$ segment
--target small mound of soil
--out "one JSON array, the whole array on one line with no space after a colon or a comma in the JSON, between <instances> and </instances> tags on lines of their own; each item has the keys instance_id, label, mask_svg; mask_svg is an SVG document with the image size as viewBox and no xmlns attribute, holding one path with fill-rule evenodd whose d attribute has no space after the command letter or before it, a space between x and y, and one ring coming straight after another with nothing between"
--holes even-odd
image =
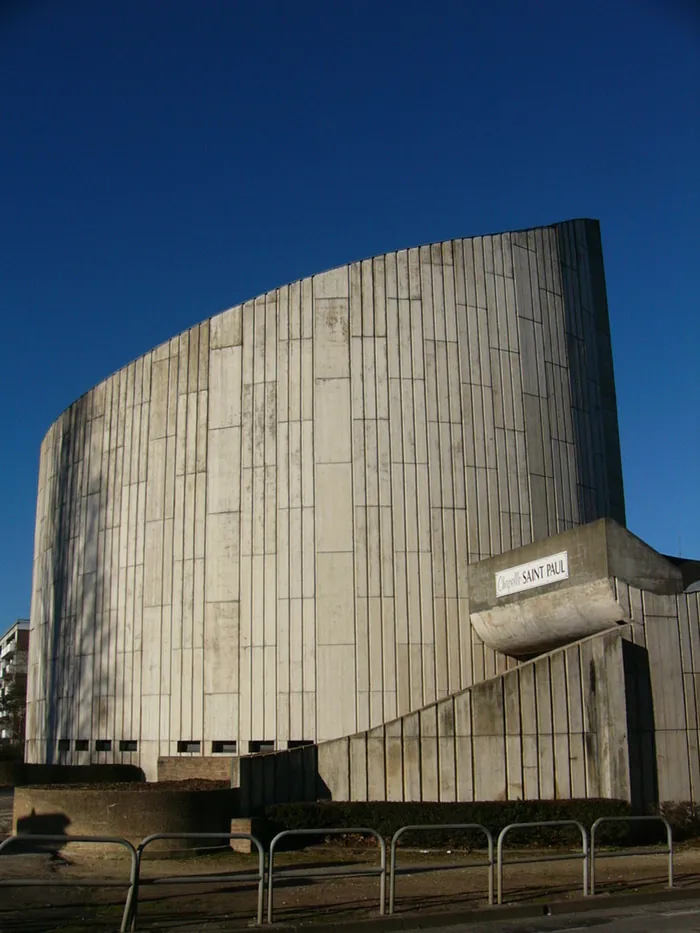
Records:
<instances>
[{"instance_id":1,"label":"small mound of soil","mask_svg":"<svg viewBox=\"0 0 700 933\"><path fill-rule=\"evenodd\" d=\"M109 782L82 784L75 783L57 784L31 785L33 790L66 790L73 789L83 791L126 791L131 792L172 791L202 791L225 790L231 789L228 781L199 779L196 778L178 781L148 782Z\"/></svg>"}]
</instances>

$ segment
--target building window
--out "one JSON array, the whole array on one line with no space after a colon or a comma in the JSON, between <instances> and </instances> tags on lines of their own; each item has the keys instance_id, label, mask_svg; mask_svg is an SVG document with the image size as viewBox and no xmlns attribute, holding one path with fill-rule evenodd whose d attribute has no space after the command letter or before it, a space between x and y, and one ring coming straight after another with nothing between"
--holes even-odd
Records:
<instances>
[{"instance_id":1,"label":"building window","mask_svg":"<svg viewBox=\"0 0 700 933\"><path fill-rule=\"evenodd\" d=\"M138 742L135 740L120 740L119 745L119 750L122 752L133 752L137 751L138 746Z\"/></svg>"},{"instance_id":2,"label":"building window","mask_svg":"<svg viewBox=\"0 0 700 933\"><path fill-rule=\"evenodd\" d=\"M199 741L185 740L177 742L177 751L180 753L199 753L201 749L201 744Z\"/></svg>"},{"instance_id":3,"label":"building window","mask_svg":"<svg viewBox=\"0 0 700 933\"><path fill-rule=\"evenodd\" d=\"M89 739L79 739L75 741L75 751L89 751Z\"/></svg>"},{"instance_id":4,"label":"building window","mask_svg":"<svg viewBox=\"0 0 700 933\"><path fill-rule=\"evenodd\" d=\"M290 740L287 744L287 748L290 750L307 746L314 744L312 740Z\"/></svg>"},{"instance_id":5,"label":"building window","mask_svg":"<svg viewBox=\"0 0 700 933\"><path fill-rule=\"evenodd\" d=\"M112 750L112 741L105 739L98 739L95 743L95 750L98 752L108 752Z\"/></svg>"},{"instance_id":6,"label":"building window","mask_svg":"<svg viewBox=\"0 0 700 933\"><path fill-rule=\"evenodd\" d=\"M266 740L261 740L259 741L249 741L249 753L251 754L263 752L275 751L275 745L274 741Z\"/></svg>"},{"instance_id":7,"label":"building window","mask_svg":"<svg viewBox=\"0 0 700 933\"><path fill-rule=\"evenodd\" d=\"M212 753L220 753L237 754L237 742L230 740L224 740L220 741L212 741Z\"/></svg>"},{"instance_id":8,"label":"building window","mask_svg":"<svg viewBox=\"0 0 700 933\"><path fill-rule=\"evenodd\" d=\"M70 739L58 739L58 751L70 751Z\"/></svg>"}]
</instances>

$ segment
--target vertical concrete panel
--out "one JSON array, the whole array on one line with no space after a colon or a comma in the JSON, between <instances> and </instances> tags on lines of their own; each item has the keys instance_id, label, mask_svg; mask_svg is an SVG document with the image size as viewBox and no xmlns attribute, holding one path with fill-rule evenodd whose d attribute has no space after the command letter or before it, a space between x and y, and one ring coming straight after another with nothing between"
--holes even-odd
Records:
<instances>
[{"instance_id":1,"label":"vertical concrete panel","mask_svg":"<svg viewBox=\"0 0 700 933\"><path fill-rule=\"evenodd\" d=\"M386 800L385 749L385 743L383 726L367 731L367 769L368 799L375 801Z\"/></svg>"},{"instance_id":2,"label":"vertical concrete panel","mask_svg":"<svg viewBox=\"0 0 700 933\"><path fill-rule=\"evenodd\" d=\"M351 737L349 741L350 771L350 799L358 801L364 801L368 799L367 739L366 734L362 733Z\"/></svg>"},{"instance_id":3,"label":"vertical concrete panel","mask_svg":"<svg viewBox=\"0 0 700 933\"><path fill-rule=\"evenodd\" d=\"M457 776L455 738L455 718L454 701L450 697L437 705L438 733L439 783L440 801L457 801Z\"/></svg>"},{"instance_id":4,"label":"vertical concrete panel","mask_svg":"<svg viewBox=\"0 0 700 933\"><path fill-rule=\"evenodd\" d=\"M507 791L506 770L504 700L502 679L497 679L474 686L471 691L474 783L474 798L478 800L506 799Z\"/></svg>"},{"instance_id":5,"label":"vertical concrete panel","mask_svg":"<svg viewBox=\"0 0 700 933\"><path fill-rule=\"evenodd\" d=\"M340 739L333 742L324 743L318 747L318 774L322 783L330 791L332 799L342 801L350 799L350 766L349 739Z\"/></svg>"},{"instance_id":6,"label":"vertical concrete panel","mask_svg":"<svg viewBox=\"0 0 700 933\"><path fill-rule=\"evenodd\" d=\"M389 722L384 728L386 796L387 801L402 801L404 796L402 725L400 721Z\"/></svg>"},{"instance_id":7,"label":"vertical concrete panel","mask_svg":"<svg viewBox=\"0 0 700 933\"><path fill-rule=\"evenodd\" d=\"M435 705L431 705L422 710L419 715L420 727L420 756L421 778L421 799L427 801L439 801L439 756L437 732L437 714Z\"/></svg>"}]
</instances>

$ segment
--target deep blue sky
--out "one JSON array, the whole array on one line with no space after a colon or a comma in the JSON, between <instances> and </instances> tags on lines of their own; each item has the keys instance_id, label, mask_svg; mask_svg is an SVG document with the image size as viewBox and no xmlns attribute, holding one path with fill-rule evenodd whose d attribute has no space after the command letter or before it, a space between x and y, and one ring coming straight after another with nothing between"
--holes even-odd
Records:
<instances>
[{"instance_id":1,"label":"deep blue sky","mask_svg":"<svg viewBox=\"0 0 700 933\"><path fill-rule=\"evenodd\" d=\"M656 548L700 558L700 235L700 13L690 0L501 0L436 3L429 0L118 0L0 0L0 368L2 456L0 460L0 629L28 611L39 442L55 416L88 388L155 344L226 307L298 277L369 255L434 240L537 225L579 216L598 217L602 223L613 337L629 527Z\"/></svg>"}]
</instances>

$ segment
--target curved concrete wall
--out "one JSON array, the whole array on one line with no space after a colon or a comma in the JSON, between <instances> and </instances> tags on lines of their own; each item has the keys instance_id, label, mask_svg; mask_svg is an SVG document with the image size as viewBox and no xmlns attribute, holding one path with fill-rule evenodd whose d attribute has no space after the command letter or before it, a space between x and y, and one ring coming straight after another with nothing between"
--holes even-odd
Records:
<instances>
[{"instance_id":1,"label":"curved concrete wall","mask_svg":"<svg viewBox=\"0 0 700 933\"><path fill-rule=\"evenodd\" d=\"M286 743L335 738L377 725L504 670L512 663L484 646L469 624L467 564L606 515L625 522L610 341L598 225L579 221L523 232L452 241L386 254L282 287L206 321L140 358L77 400L49 430L41 450L32 610L27 754L31 761L132 761L155 777L157 756L182 753L178 741L198 741L200 754L211 754L212 743L237 741L239 754L261 742Z\"/></svg>"}]
</instances>

